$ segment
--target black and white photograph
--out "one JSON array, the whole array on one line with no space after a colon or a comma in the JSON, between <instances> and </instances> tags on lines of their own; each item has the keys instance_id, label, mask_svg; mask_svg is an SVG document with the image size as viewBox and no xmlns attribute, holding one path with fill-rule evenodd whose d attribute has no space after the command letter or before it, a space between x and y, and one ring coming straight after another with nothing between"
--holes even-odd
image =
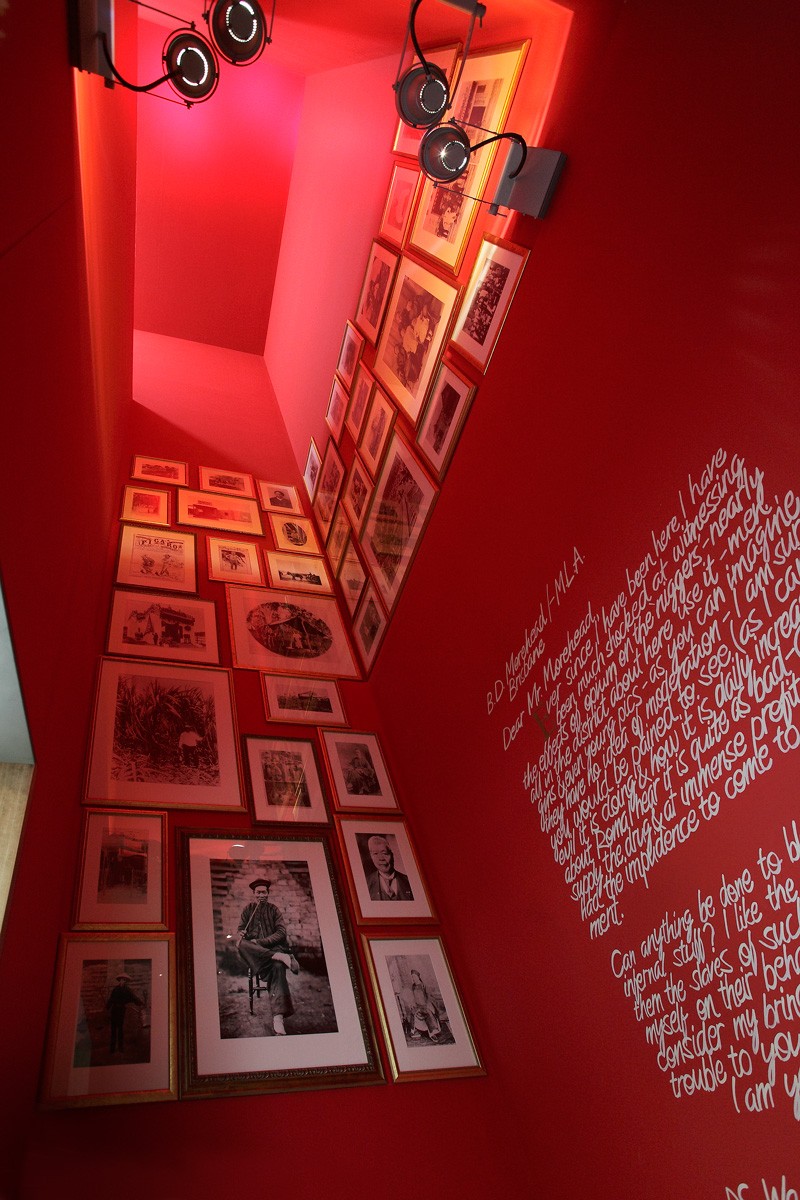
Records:
<instances>
[{"instance_id":1,"label":"black and white photograph","mask_svg":"<svg viewBox=\"0 0 800 1200\"><path fill-rule=\"evenodd\" d=\"M398 259L398 255L385 247L378 241L373 241L356 311L356 323L370 342L375 343L380 329Z\"/></svg>"},{"instance_id":2,"label":"black and white photograph","mask_svg":"<svg viewBox=\"0 0 800 1200\"><path fill-rule=\"evenodd\" d=\"M373 486L371 479L357 452L352 461L343 496L343 506L356 533L360 532Z\"/></svg>"},{"instance_id":3,"label":"black and white photograph","mask_svg":"<svg viewBox=\"0 0 800 1200\"><path fill-rule=\"evenodd\" d=\"M272 1090L293 1086L333 1086L344 1073L360 1080L378 1079L380 1070L364 1011L354 959L346 937L328 852L322 837L247 839L186 831L184 841L191 952L186 1018L194 1024L186 1065L186 1094Z\"/></svg>"},{"instance_id":4,"label":"black and white photograph","mask_svg":"<svg viewBox=\"0 0 800 1200\"><path fill-rule=\"evenodd\" d=\"M389 974L402 1018L402 1026L407 1047L413 1049L452 1044L455 1040L450 1029L446 1008L430 956L426 954L414 955L390 955L387 959Z\"/></svg>"},{"instance_id":5,"label":"black and white photograph","mask_svg":"<svg viewBox=\"0 0 800 1200\"><path fill-rule=\"evenodd\" d=\"M121 520L166 527L170 522L169 514L170 494L164 490L148 488L143 485L129 485L124 488Z\"/></svg>"},{"instance_id":6,"label":"black and white photograph","mask_svg":"<svg viewBox=\"0 0 800 1200\"><path fill-rule=\"evenodd\" d=\"M379 598L374 582L370 579L367 584L353 622L353 638L366 673L371 670L381 646L388 624L388 617Z\"/></svg>"},{"instance_id":7,"label":"black and white photograph","mask_svg":"<svg viewBox=\"0 0 800 1200\"><path fill-rule=\"evenodd\" d=\"M303 478L309 498L313 501L315 493L319 470L321 463L321 457L313 437L310 440L309 448L303 473Z\"/></svg>"},{"instance_id":8,"label":"black and white photograph","mask_svg":"<svg viewBox=\"0 0 800 1200\"><path fill-rule=\"evenodd\" d=\"M275 551L266 551L265 556L271 585L277 589L318 593L333 593L333 588L325 560L320 556L296 555Z\"/></svg>"},{"instance_id":9,"label":"black and white photograph","mask_svg":"<svg viewBox=\"0 0 800 1200\"><path fill-rule=\"evenodd\" d=\"M389 923L400 922L431 923L435 918L433 910L403 817L380 816L365 817L342 815L336 818L358 923Z\"/></svg>"},{"instance_id":10,"label":"black and white photograph","mask_svg":"<svg viewBox=\"0 0 800 1200\"><path fill-rule=\"evenodd\" d=\"M228 588L227 593L234 666L238 667L280 673L350 678L359 678L359 672L336 601L332 596L322 596L277 590L246 588Z\"/></svg>"},{"instance_id":11,"label":"black and white photograph","mask_svg":"<svg viewBox=\"0 0 800 1200\"><path fill-rule=\"evenodd\" d=\"M358 444L364 420L366 416L369 402L375 382L374 377L362 362L359 366L352 386L350 400L345 422L345 426L351 435L355 444Z\"/></svg>"},{"instance_id":12,"label":"black and white photograph","mask_svg":"<svg viewBox=\"0 0 800 1200\"><path fill-rule=\"evenodd\" d=\"M74 928L165 929L166 862L164 853L166 814L125 810L87 810L85 814L81 877L79 881Z\"/></svg>"},{"instance_id":13,"label":"black and white photograph","mask_svg":"<svg viewBox=\"0 0 800 1200\"><path fill-rule=\"evenodd\" d=\"M73 1067L92 1067L107 1066L117 1061L121 1064L149 1063L151 1053L150 1041L151 1023L149 1004L152 991L152 962L150 958L98 959L83 959L80 994L82 1015L76 1028Z\"/></svg>"},{"instance_id":14,"label":"black and white photograph","mask_svg":"<svg viewBox=\"0 0 800 1200\"><path fill-rule=\"evenodd\" d=\"M246 495L228 494L212 491L201 491L179 488L177 494L177 523L247 534L262 535L262 527L257 501Z\"/></svg>"},{"instance_id":15,"label":"black and white photograph","mask_svg":"<svg viewBox=\"0 0 800 1200\"><path fill-rule=\"evenodd\" d=\"M348 392L352 384L355 372L364 342L364 337L348 319L341 345L336 371Z\"/></svg>"},{"instance_id":16,"label":"black and white photograph","mask_svg":"<svg viewBox=\"0 0 800 1200\"><path fill-rule=\"evenodd\" d=\"M247 736L243 739L249 772L253 802L254 817L256 821L292 823L297 822L328 823L328 817L314 745L310 739L292 738L270 738Z\"/></svg>"},{"instance_id":17,"label":"black and white photograph","mask_svg":"<svg viewBox=\"0 0 800 1200\"><path fill-rule=\"evenodd\" d=\"M283 517L271 512L269 518L270 525L277 550L310 554L320 554L320 545L310 519L298 516Z\"/></svg>"},{"instance_id":18,"label":"black and white photograph","mask_svg":"<svg viewBox=\"0 0 800 1200\"><path fill-rule=\"evenodd\" d=\"M396 417L396 410L380 388L375 386L359 444L359 452L373 479L377 473Z\"/></svg>"},{"instance_id":19,"label":"black and white photograph","mask_svg":"<svg viewBox=\"0 0 800 1200\"><path fill-rule=\"evenodd\" d=\"M303 677L283 676L261 673L267 719L271 721L320 725L347 725L347 719L336 681Z\"/></svg>"},{"instance_id":20,"label":"black and white photograph","mask_svg":"<svg viewBox=\"0 0 800 1200\"><path fill-rule=\"evenodd\" d=\"M442 363L438 371L417 432L417 444L439 481L444 478L478 387L450 363Z\"/></svg>"},{"instance_id":21,"label":"black and white photograph","mask_svg":"<svg viewBox=\"0 0 800 1200\"><path fill-rule=\"evenodd\" d=\"M437 187L431 180L425 179L421 192L418 206L409 235L409 246L446 267L455 275L459 271L469 240L479 206L475 198L475 182L478 163L473 155L464 174L446 187Z\"/></svg>"},{"instance_id":22,"label":"black and white photograph","mask_svg":"<svg viewBox=\"0 0 800 1200\"><path fill-rule=\"evenodd\" d=\"M243 542L227 538L208 535L206 539L208 568L209 579L225 583L262 585L264 580L256 543Z\"/></svg>"},{"instance_id":23,"label":"black and white photograph","mask_svg":"<svg viewBox=\"0 0 800 1200\"><path fill-rule=\"evenodd\" d=\"M255 496L253 479L251 475L235 471L200 466L199 471L199 485L202 490L251 498Z\"/></svg>"},{"instance_id":24,"label":"black and white photograph","mask_svg":"<svg viewBox=\"0 0 800 1200\"><path fill-rule=\"evenodd\" d=\"M219 663L215 606L212 601L184 598L167 598L155 592L132 592L116 588L113 594L107 645L108 653L175 661L213 663Z\"/></svg>"},{"instance_id":25,"label":"black and white photograph","mask_svg":"<svg viewBox=\"0 0 800 1200\"><path fill-rule=\"evenodd\" d=\"M488 235L483 238L463 300L455 321L452 343L464 357L483 372L487 367L499 337L530 251Z\"/></svg>"},{"instance_id":26,"label":"black and white photograph","mask_svg":"<svg viewBox=\"0 0 800 1200\"><path fill-rule=\"evenodd\" d=\"M297 490L293 485L256 480L256 484L262 509L280 513L293 513L301 515L303 511Z\"/></svg>"},{"instance_id":27,"label":"black and white photograph","mask_svg":"<svg viewBox=\"0 0 800 1200\"><path fill-rule=\"evenodd\" d=\"M131 472L131 478L145 481L166 483L186 486L188 482L188 463L158 458L138 455L134 457Z\"/></svg>"},{"instance_id":28,"label":"black and white photograph","mask_svg":"<svg viewBox=\"0 0 800 1200\"><path fill-rule=\"evenodd\" d=\"M195 534L171 531L162 532L133 525L122 525L115 581L120 584L154 588L160 590L188 593L197 592Z\"/></svg>"},{"instance_id":29,"label":"black and white photograph","mask_svg":"<svg viewBox=\"0 0 800 1200\"><path fill-rule=\"evenodd\" d=\"M322 538L326 539L332 524L336 507L344 480L345 471L343 462L332 438L329 437L325 452L313 506L313 510Z\"/></svg>"}]
</instances>

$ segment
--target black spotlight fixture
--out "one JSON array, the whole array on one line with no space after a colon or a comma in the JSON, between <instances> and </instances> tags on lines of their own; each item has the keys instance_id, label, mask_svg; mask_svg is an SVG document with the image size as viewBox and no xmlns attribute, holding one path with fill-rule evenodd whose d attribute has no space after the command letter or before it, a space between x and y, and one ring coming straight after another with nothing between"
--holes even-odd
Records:
<instances>
[{"instance_id":1,"label":"black spotlight fixture","mask_svg":"<svg viewBox=\"0 0 800 1200\"><path fill-rule=\"evenodd\" d=\"M208 25L210 37L220 56L231 65L248 65L256 61L270 42L275 9L274 2L268 29L262 7L257 0L217 0L203 15Z\"/></svg>"},{"instance_id":2,"label":"black spotlight fixture","mask_svg":"<svg viewBox=\"0 0 800 1200\"><path fill-rule=\"evenodd\" d=\"M468 52L476 19L482 20L486 10L484 5L475 0L443 0L448 4L471 14L471 22L458 73L451 92L445 72L435 64L427 62L419 45L415 27L416 15L422 0L412 0L410 14L396 79L393 85L398 115L404 123L416 128L428 128L441 122L451 105L451 96L455 93ZM409 37L419 63L401 74Z\"/></svg>"},{"instance_id":3,"label":"black spotlight fixture","mask_svg":"<svg viewBox=\"0 0 800 1200\"><path fill-rule=\"evenodd\" d=\"M189 105L207 100L216 89L219 78L219 70L216 55L210 43L190 27L173 31L165 43L162 56L166 79L177 94Z\"/></svg>"},{"instance_id":4,"label":"black spotlight fixture","mask_svg":"<svg viewBox=\"0 0 800 1200\"><path fill-rule=\"evenodd\" d=\"M473 145L461 124L451 121L429 128L423 136L418 151L419 164L425 175L436 183L446 183L456 180L465 173L471 155L484 146L501 139L507 139L515 142L523 148L521 160L515 169L512 178L520 172L524 164L527 151L526 143L520 135L513 133L495 134Z\"/></svg>"}]
</instances>

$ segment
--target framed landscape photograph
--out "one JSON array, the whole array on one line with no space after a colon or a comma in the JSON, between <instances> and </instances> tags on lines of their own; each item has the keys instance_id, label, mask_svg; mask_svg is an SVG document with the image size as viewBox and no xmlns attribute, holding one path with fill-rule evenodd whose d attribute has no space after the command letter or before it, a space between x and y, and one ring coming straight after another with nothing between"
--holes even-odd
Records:
<instances>
[{"instance_id":1,"label":"framed landscape photograph","mask_svg":"<svg viewBox=\"0 0 800 1200\"><path fill-rule=\"evenodd\" d=\"M134 592L116 588L113 593L107 644L108 654L188 662L199 662L215 664L219 662L215 606L213 602L186 597L170 598L154 592Z\"/></svg>"},{"instance_id":2,"label":"framed landscape photograph","mask_svg":"<svg viewBox=\"0 0 800 1200\"><path fill-rule=\"evenodd\" d=\"M351 617L355 612L367 581L368 576L352 538L347 543L343 556L338 576L349 613Z\"/></svg>"},{"instance_id":3,"label":"framed landscape photograph","mask_svg":"<svg viewBox=\"0 0 800 1200\"><path fill-rule=\"evenodd\" d=\"M350 532L350 525L342 505L338 504L328 537L326 548L332 571L336 574L340 566Z\"/></svg>"},{"instance_id":4,"label":"framed landscape photograph","mask_svg":"<svg viewBox=\"0 0 800 1200\"><path fill-rule=\"evenodd\" d=\"M374 390L372 399L362 433L359 448L362 459L373 478L377 472L396 417L396 409L377 385Z\"/></svg>"},{"instance_id":5,"label":"framed landscape photograph","mask_svg":"<svg viewBox=\"0 0 800 1200\"><path fill-rule=\"evenodd\" d=\"M263 510L272 512L302 515L303 511L297 489L292 485L267 482L257 479L256 484L260 503Z\"/></svg>"},{"instance_id":6,"label":"framed landscape photograph","mask_svg":"<svg viewBox=\"0 0 800 1200\"><path fill-rule=\"evenodd\" d=\"M87 775L86 802L148 807L243 810L230 671L218 668L106 658L101 660Z\"/></svg>"},{"instance_id":7,"label":"framed landscape photograph","mask_svg":"<svg viewBox=\"0 0 800 1200\"><path fill-rule=\"evenodd\" d=\"M362 535L361 548L368 568L377 586L387 612L391 614L430 516L437 494L437 490L402 439L394 433L380 471Z\"/></svg>"},{"instance_id":8,"label":"framed landscape photograph","mask_svg":"<svg viewBox=\"0 0 800 1200\"><path fill-rule=\"evenodd\" d=\"M439 480L445 475L478 387L451 364L442 362L435 378L417 433L417 444Z\"/></svg>"},{"instance_id":9,"label":"framed landscape photograph","mask_svg":"<svg viewBox=\"0 0 800 1200\"><path fill-rule=\"evenodd\" d=\"M483 238L453 330L452 341L462 355L482 371L485 371L496 345L530 251L488 235Z\"/></svg>"},{"instance_id":10,"label":"framed landscape photograph","mask_svg":"<svg viewBox=\"0 0 800 1200\"><path fill-rule=\"evenodd\" d=\"M169 493L159 489L149 488L143 485L129 485L124 488L121 520L140 522L152 525L165 526L169 524Z\"/></svg>"},{"instance_id":11,"label":"framed landscape photograph","mask_svg":"<svg viewBox=\"0 0 800 1200\"><path fill-rule=\"evenodd\" d=\"M344 464L331 438L329 438L326 448L313 507L313 511L323 539L326 539L332 523L337 503L344 479Z\"/></svg>"},{"instance_id":12,"label":"framed landscape photograph","mask_svg":"<svg viewBox=\"0 0 800 1200\"><path fill-rule=\"evenodd\" d=\"M449 83L452 84L454 71L462 49L461 43L456 43L445 47L429 48L422 47L426 62L431 63L441 68L447 77ZM417 129L406 124L399 119L393 147L395 153L405 155L416 159L421 139L425 129ZM418 64L419 60L415 55L411 61L412 66Z\"/></svg>"},{"instance_id":13,"label":"framed landscape photograph","mask_svg":"<svg viewBox=\"0 0 800 1200\"><path fill-rule=\"evenodd\" d=\"M297 516L283 517L271 512L268 517L276 549L284 551L307 554L320 554L321 550L312 521L308 518Z\"/></svg>"},{"instance_id":14,"label":"framed landscape photograph","mask_svg":"<svg viewBox=\"0 0 800 1200\"><path fill-rule=\"evenodd\" d=\"M166 929L166 813L93 809L85 811L83 835L82 862L73 927L77 929Z\"/></svg>"},{"instance_id":15,"label":"framed landscape photograph","mask_svg":"<svg viewBox=\"0 0 800 1200\"><path fill-rule=\"evenodd\" d=\"M321 457L313 437L312 436L310 443L303 475L304 481L309 498L313 501L317 482L319 469L321 464Z\"/></svg>"},{"instance_id":16,"label":"framed landscape photograph","mask_svg":"<svg viewBox=\"0 0 800 1200\"><path fill-rule=\"evenodd\" d=\"M396 1082L485 1075L441 940L437 937L407 936L391 938L363 936L363 941L371 978L379 1004L381 1023L390 1060L392 1078Z\"/></svg>"},{"instance_id":17,"label":"framed landscape photograph","mask_svg":"<svg viewBox=\"0 0 800 1200\"><path fill-rule=\"evenodd\" d=\"M379 230L380 237L402 247L404 243L420 178L420 172L417 168L400 164L394 164L390 180L388 192Z\"/></svg>"},{"instance_id":18,"label":"framed landscape photograph","mask_svg":"<svg viewBox=\"0 0 800 1200\"><path fill-rule=\"evenodd\" d=\"M338 811L354 811L359 813L398 811L397 799L376 733L345 730L322 729L323 748L333 789L334 803Z\"/></svg>"},{"instance_id":19,"label":"framed landscape photograph","mask_svg":"<svg viewBox=\"0 0 800 1200\"><path fill-rule=\"evenodd\" d=\"M286 738L281 739L248 736L243 739L251 784L255 822L312 823L327 824L329 820L313 743L310 739Z\"/></svg>"},{"instance_id":20,"label":"framed landscape photograph","mask_svg":"<svg viewBox=\"0 0 800 1200\"><path fill-rule=\"evenodd\" d=\"M199 486L201 490L231 495L251 498L255 497L254 483L252 475L224 469L199 466Z\"/></svg>"},{"instance_id":21,"label":"framed landscape photograph","mask_svg":"<svg viewBox=\"0 0 800 1200\"><path fill-rule=\"evenodd\" d=\"M182 1095L189 1096L229 1095L379 1082L382 1073L356 959L351 946L325 836L309 834L243 838L241 831L232 833L184 831L181 846L183 865L182 911L187 933L183 999L184 1042ZM268 952L261 943L270 938Z\"/></svg>"},{"instance_id":22,"label":"framed landscape photograph","mask_svg":"<svg viewBox=\"0 0 800 1200\"><path fill-rule=\"evenodd\" d=\"M370 342L374 344L378 337L399 256L376 240L372 244L362 287L356 309L356 324Z\"/></svg>"},{"instance_id":23,"label":"framed landscape photograph","mask_svg":"<svg viewBox=\"0 0 800 1200\"><path fill-rule=\"evenodd\" d=\"M336 681L303 677L270 675L263 672L261 676L267 721L297 724L328 725L347 725L347 719Z\"/></svg>"},{"instance_id":24,"label":"framed landscape photograph","mask_svg":"<svg viewBox=\"0 0 800 1200\"><path fill-rule=\"evenodd\" d=\"M332 435L336 442L340 442L348 405L348 395L339 379L335 378L332 386L325 418Z\"/></svg>"},{"instance_id":25,"label":"framed landscape photograph","mask_svg":"<svg viewBox=\"0 0 800 1200\"><path fill-rule=\"evenodd\" d=\"M208 535L206 539L209 579L226 583L263 585L264 579L256 544Z\"/></svg>"},{"instance_id":26,"label":"framed landscape photograph","mask_svg":"<svg viewBox=\"0 0 800 1200\"><path fill-rule=\"evenodd\" d=\"M358 368L351 391L350 401L345 422L346 427L357 446L375 382L374 377L362 362Z\"/></svg>"},{"instance_id":27,"label":"framed landscape photograph","mask_svg":"<svg viewBox=\"0 0 800 1200\"><path fill-rule=\"evenodd\" d=\"M133 525L122 525L116 572L117 583L192 594L197 591L196 562L196 536L190 533L171 531L163 533Z\"/></svg>"},{"instance_id":28,"label":"framed landscape photograph","mask_svg":"<svg viewBox=\"0 0 800 1200\"><path fill-rule=\"evenodd\" d=\"M363 346L364 338L351 321L347 320L336 367L336 371L345 387L349 391Z\"/></svg>"},{"instance_id":29,"label":"framed landscape photograph","mask_svg":"<svg viewBox=\"0 0 800 1200\"><path fill-rule=\"evenodd\" d=\"M135 455L131 471L131 478L156 483L186 486L188 482L188 465L184 462L139 455Z\"/></svg>"},{"instance_id":30,"label":"framed landscape photograph","mask_svg":"<svg viewBox=\"0 0 800 1200\"><path fill-rule=\"evenodd\" d=\"M349 678L359 678L359 673L335 599L331 596L301 595L284 591L249 588L227 588L234 667L279 673Z\"/></svg>"},{"instance_id":31,"label":"framed landscape photograph","mask_svg":"<svg viewBox=\"0 0 800 1200\"><path fill-rule=\"evenodd\" d=\"M359 456L357 451L352 462L344 491L342 504L357 534L361 530L368 504L373 488L372 480Z\"/></svg>"},{"instance_id":32,"label":"framed landscape photograph","mask_svg":"<svg viewBox=\"0 0 800 1200\"><path fill-rule=\"evenodd\" d=\"M353 621L353 637L360 656L364 670L368 676L375 661L388 625L388 617L380 601L374 582L369 580L362 597L356 614Z\"/></svg>"},{"instance_id":33,"label":"framed landscape photograph","mask_svg":"<svg viewBox=\"0 0 800 1200\"><path fill-rule=\"evenodd\" d=\"M177 523L182 524L256 535L262 535L262 528L258 504L255 499L240 496L234 497L211 492L199 491L180 488L178 492L178 510Z\"/></svg>"},{"instance_id":34,"label":"framed landscape photograph","mask_svg":"<svg viewBox=\"0 0 800 1200\"><path fill-rule=\"evenodd\" d=\"M174 934L138 933L78 933L61 935L51 1012L41 1098L45 1107L77 1107L171 1100L177 1099L177 1041L175 1019L175 983Z\"/></svg>"},{"instance_id":35,"label":"framed landscape photograph","mask_svg":"<svg viewBox=\"0 0 800 1200\"><path fill-rule=\"evenodd\" d=\"M400 261L383 328L376 350L374 373L412 422L416 423L438 360L448 337L459 295L458 287L442 279L404 255Z\"/></svg>"},{"instance_id":36,"label":"framed landscape photograph","mask_svg":"<svg viewBox=\"0 0 800 1200\"><path fill-rule=\"evenodd\" d=\"M299 554L295 555L276 551L265 551L271 586L278 589L302 591L314 593L333 593L333 588L324 557Z\"/></svg>"},{"instance_id":37,"label":"framed landscape photograph","mask_svg":"<svg viewBox=\"0 0 800 1200\"><path fill-rule=\"evenodd\" d=\"M335 819L342 846L349 884L358 923L388 924L397 922L432 923L435 917L405 823L401 817L378 817L340 816Z\"/></svg>"}]
</instances>

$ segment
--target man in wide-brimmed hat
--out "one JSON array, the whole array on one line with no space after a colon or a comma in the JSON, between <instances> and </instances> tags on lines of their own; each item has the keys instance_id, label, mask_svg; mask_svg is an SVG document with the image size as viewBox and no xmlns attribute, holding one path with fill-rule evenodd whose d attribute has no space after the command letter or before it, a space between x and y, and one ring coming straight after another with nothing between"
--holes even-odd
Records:
<instances>
[{"instance_id":1,"label":"man in wide-brimmed hat","mask_svg":"<svg viewBox=\"0 0 800 1200\"><path fill-rule=\"evenodd\" d=\"M238 949L248 966L267 983L273 1018L274 1033L280 1036L286 1035L285 1017L293 1015L294 1009L286 975L287 969L297 975L299 967L290 947L282 916L278 908L268 900L270 881L264 878L256 878L249 885L255 899L247 904L242 912L238 928Z\"/></svg>"}]
</instances>

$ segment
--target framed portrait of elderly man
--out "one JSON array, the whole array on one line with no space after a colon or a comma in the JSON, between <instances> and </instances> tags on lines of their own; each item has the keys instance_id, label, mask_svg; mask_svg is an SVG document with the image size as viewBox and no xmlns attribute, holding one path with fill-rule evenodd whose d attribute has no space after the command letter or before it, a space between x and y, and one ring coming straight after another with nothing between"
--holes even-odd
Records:
<instances>
[{"instance_id":1,"label":"framed portrait of elderly man","mask_svg":"<svg viewBox=\"0 0 800 1200\"><path fill-rule=\"evenodd\" d=\"M336 820L357 920L360 924L390 924L398 922L430 923L436 920L403 817L378 817L338 816Z\"/></svg>"},{"instance_id":2,"label":"framed portrait of elderly man","mask_svg":"<svg viewBox=\"0 0 800 1200\"><path fill-rule=\"evenodd\" d=\"M383 1077L357 961L351 946L325 837L318 835L286 835L278 839L189 830L182 832L182 909L187 928L182 1000L184 1043L182 1095L207 1096L376 1083Z\"/></svg>"}]
</instances>

